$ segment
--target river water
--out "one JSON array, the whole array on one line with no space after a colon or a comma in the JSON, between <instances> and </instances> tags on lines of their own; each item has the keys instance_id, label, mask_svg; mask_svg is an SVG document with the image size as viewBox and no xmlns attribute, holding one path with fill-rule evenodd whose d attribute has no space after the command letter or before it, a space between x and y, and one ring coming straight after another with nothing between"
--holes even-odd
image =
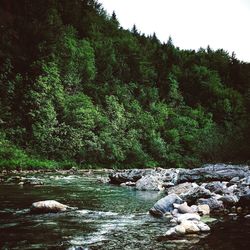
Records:
<instances>
[{"instance_id":1,"label":"river water","mask_svg":"<svg viewBox=\"0 0 250 250\"><path fill-rule=\"evenodd\" d=\"M46 184L38 187L22 186L15 184L0 184L0 249L65 249L69 250L111 249L231 249L249 249L250 241L250 225L249 220L239 218L235 220L218 218L217 222L213 224L211 233L206 235L192 236L186 236L176 240L166 240L162 236L170 227L169 220L152 218L147 212L152 205L165 194L154 192L137 191L132 188L119 187L100 183L98 179L101 175L62 175L53 173L33 176L42 180ZM65 213L36 215L29 214L28 209L33 202L44 200L53 199L72 207L78 207L77 210Z\"/></svg>"}]
</instances>

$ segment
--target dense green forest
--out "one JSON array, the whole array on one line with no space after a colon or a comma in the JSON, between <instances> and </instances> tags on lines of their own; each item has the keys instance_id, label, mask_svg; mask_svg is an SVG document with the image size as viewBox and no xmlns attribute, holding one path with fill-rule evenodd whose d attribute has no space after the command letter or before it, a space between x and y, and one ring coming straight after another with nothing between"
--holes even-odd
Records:
<instances>
[{"instance_id":1,"label":"dense green forest","mask_svg":"<svg viewBox=\"0 0 250 250\"><path fill-rule=\"evenodd\" d=\"M223 50L213 50L209 47L197 50L183 50L175 46L171 38L165 43L160 42L155 34L148 36L141 33L135 25L131 30L124 30L114 14L110 17L96 0L0 0L0 167L23 168L69 166L76 164L81 166L132 167L193 167L210 162L248 162L250 154L250 118L248 114L250 110L250 64L238 60L235 55Z\"/></svg>"}]
</instances>

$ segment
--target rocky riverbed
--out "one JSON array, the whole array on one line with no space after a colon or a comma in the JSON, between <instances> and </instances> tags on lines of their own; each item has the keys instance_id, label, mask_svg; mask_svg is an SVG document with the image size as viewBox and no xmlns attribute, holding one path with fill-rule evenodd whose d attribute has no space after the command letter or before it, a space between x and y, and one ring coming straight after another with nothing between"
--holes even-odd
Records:
<instances>
[{"instance_id":1,"label":"rocky riverbed","mask_svg":"<svg viewBox=\"0 0 250 250\"><path fill-rule=\"evenodd\" d=\"M22 172L2 173L0 187L0 235L1 233L0 248L7 249L49 249L58 247L69 250L78 249L247 249L250 243L249 196L249 167L217 164L191 170L179 169L149 169L143 170L137 169L121 171L78 171L74 169L67 171L46 173L32 172ZM233 242L238 242L237 246Z\"/></svg>"}]
</instances>

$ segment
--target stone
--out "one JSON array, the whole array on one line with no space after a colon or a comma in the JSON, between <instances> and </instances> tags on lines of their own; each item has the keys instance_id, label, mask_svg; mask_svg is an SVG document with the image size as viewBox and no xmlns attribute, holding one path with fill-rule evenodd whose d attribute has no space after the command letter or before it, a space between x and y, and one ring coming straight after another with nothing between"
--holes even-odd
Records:
<instances>
[{"instance_id":1,"label":"stone","mask_svg":"<svg viewBox=\"0 0 250 250\"><path fill-rule=\"evenodd\" d=\"M178 209L178 212L183 214L186 213L194 213L195 211L192 207L188 206L186 202L185 202L181 204L175 204L174 202L173 206Z\"/></svg>"},{"instance_id":2,"label":"stone","mask_svg":"<svg viewBox=\"0 0 250 250\"><path fill-rule=\"evenodd\" d=\"M224 191L226 187L227 186L222 183L223 182L217 181L213 181L215 182L211 182L205 185L205 188L209 190L214 193L221 194L223 194Z\"/></svg>"},{"instance_id":3,"label":"stone","mask_svg":"<svg viewBox=\"0 0 250 250\"><path fill-rule=\"evenodd\" d=\"M198 213L200 213L202 215L209 215L210 213L210 207L206 204L202 204L204 205L198 205Z\"/></svg>"},{"instance_id":4,"label":"stone","mask_svg":"<svg viewBox=\"0 0 250 250\"><path fill-rule=\"evenodd\" d=\"M128 181L130 182L121 183L120 186L127 186L132 187L136 186L136 183L134 182Z\"/></svg>"},{"instance_id":5,"label":"stone","mask_svg":"<svg viewBox=\"0 0 250 250\"><path fill-rule=\"evenodd\" d=\"M237 196L235 195L225 195L221 197L217 200L219 200L222 201L225 207L226 206L232 206L238 203L239 200Z\"/></svg>"},{"instance_id":6,"label":"stone","mask_svg":"<svg viewBox=\"0 0 250 250\"><path fill-rule=\"evenodd\" d=\"M191 234L200 232L200 230L198 226L193 221L187 220L183 220L181 224L179 225L182 226L184 229L185 227L185 231L188 235L189 233Z\"/></svg>"},{"instance_id":7,"label":"stone","mask_svg":"<svg viewBox=\"0 0 250 250\"><path fill-rule=\"evenodd\" d=\"M212 211L216 210L220 210L224 209L223 202L213 197L206 199L202 198L197 201L198 203L198 205L203 205L205 204L209 206L211 212Z\"/></svg>"},{"instance_id":8,"label":"stone","mask_svg":"<svg viewBox=\"0 0 250 250\"><path fill-rule=\"evenodd\" d=\"M169 229L165 234L165 236L173 236L177 234L175 228L176 227L173 227Z\"/></svg>"},{"instance_id":9,"label":"stone","mask_svg":"<svg viewBox=\"0 0 250 250\"><path fill-rule=\"evenodd\" d=\"M136 182L136 189L138 190L157 191L161 190L162 185L163 181L161 176L155 175L150 175L148 176L144 176L139 180Z\"/></svg>"},{"instance_id":10,"label":"stone","mask_svg":"<svg viewBox=\"0 0 250 250\"><path fill-rule=\"evenodd\" d=\"M208 190L202 187L198 186L199 187L194 187L194 188L190 190L186 193L180 195L180 198L184 200L189 204L192 204L196 203L197 200L201 198L210 198L212 195L212 193Z\"/></svg>"},{"instance_id":11,"label":"stone","mask_svg":"<svg viewBox=\"0 0 250 250\"><path fill-rule=\"evenodd\" d=\"M183 202L181 198L178 196L174 194L170 194L156 202L153 207L149 210L150 214L156 216L163 216L166 212L170 212L173 211L174 207L173 204L175 203L180 204Z\"/></svg>"},{"instance_id":12,"label":"stone","mask_svg":"<svg viewBox=\"0 0 250 250\"><path fill-rule=\"evenodd\" d=\"M69 207L54 200L44 200L46 201L41 201L33 203L30 209L31 213L50 213L65 212Z\"/></svg>"},{"instance_id":13,"label":"stone","mask_svg":"<svg viewBox=\"0 0 250 250\"><path fill-rule=\"evenodd\" d=\"M209 226L203 222L201 221L200 220L197 224L197 225L201 232L209 232L211 230Z\"/></svg>"},{"instance_id":14,"label":"stone","mask_svg":"<svg viewBox=\"0 0 250 250\"><path fill-rule=\"evenodd\" d=\"M179 214L177 217L177 221L178 223L182 223L182 221L191 220L195 220L199 221L201 218L198 214L192 213L187 213L185 214Z\"/></svg>"},{"instance_id":15,"label":"stone","mask_svg":"<svg viewBox=\"0 0 250 250\"><path fill-rule=\"evenodd\" d=\"M243 178L250 175L250 171L249 166L236 165L224 164L207 164L200 168L191 169L180 169L178 179L178 183L189 182L200 182L223 181L229 181L235 177Z\"/></svg>"},{"instance_id":16,"label":"stone","mask_svg":"<svg viewBox=\"0 0 250 250\"><path fill-rule=\"evenodd\" d=\"M250 214L246 215L243 217L246 219L250 219Z\"/></svg>"},{"instance_id":17,"label":"stone","mask_svg":"<svg viewBox=\"0 0 250 250\"><path fill-rule=\"evenodd\" d=\"M195 187L198 186L196 183L184 182L186 183L182 183L172 187L166 189L166 192L169 194L174 194L172 193L179 195L183 193L185 193L189 191Z\"/></svg>"},{"instance_id":18,"label":"stone","mask_svg":"<svg viewBox=\"0 0 250 250\"><path fill-rule=\"evenodd\" d=\"M175 232L179 235L184 235L186 232L185 226L184 228L182 225L178 225L176 226L175 227Z\"/></svg>"}]
</instances>

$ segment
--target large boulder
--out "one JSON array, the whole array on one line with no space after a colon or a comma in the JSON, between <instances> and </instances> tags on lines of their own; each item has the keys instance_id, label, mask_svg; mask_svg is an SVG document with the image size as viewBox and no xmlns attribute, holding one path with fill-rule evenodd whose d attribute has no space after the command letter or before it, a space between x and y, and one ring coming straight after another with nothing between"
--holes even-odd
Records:
<instances>
[{"instance_id":1,"label":"large boulder","mask_svg":"<svg viewBox=\"0 0 250 250\"><path fill-rule=\"evenodd\" d=\"M108 181L112 184L119 184L127 182L135 182L139 180L142 176L146 174L146 170L140 169L134 169L130 170L126 170L118 172L112 173L109 176L110 181Z\"/></svg>"},{"instance_id":2,"label":"large boulder","mask_svg":"<svg viewBox=\"0 0 250 250\"><path fill-rule=\"evenodd\" d=\"M181 194L180 197L182 199L188 203L189 204L195 204L198 199L203 198L210 198L212 195L212 193L208 190L202 187L198 186L190 190L186 193Z\"/></svg>"},{"instance_id":3,"label":"large boulder","mask_svg":"<svg viewBox=\"0 0 250 250\"><path fill-rule=\"evenodd\" d=\"M183 203L182 199L178 196L175 194L170 194L156 202L153 207L149 210L150 214L154 216L163 216L166 212L170 212L174 210L174 208L173 204L179 204Z\"/></svg>"},{"instance_id":4,"label":"large boulder","mask_svg":"<svg viewBox=\"0 0 250 250\"><path fill-rule=\"evenodd\" d=\"M249 166L234 165L220 164L216 164L212 165L208 164L200 168L191 169L181 169L179 172L179 176L178 181L179 183L186 182L201 182L222 181L229 181L235 177L243 178L248 176L250 175L250 171Z\"/></svg>"},{"instance_id":5,"label":"large boulder","mask_svg":"<svg viewBox=\"0 0 250 250\"><path fill-rule=\"evenodd\" d=\"M71 207L68 206L63 204L62 204L54 200L44 200L46 201L42 201L36 202L32 204L30 209L31 213L51 213L64 212Z\"/></svg>"},{"instance_id":6,"label":"large boulder","mask_svg":"<svg viewBox=\"0 0 250 250\"><path fill-rule=\"evenodd\" d=\"M113 184L119 184L127 182L138 182L136 186L137 189L142 190L157 190L172 186L176 184L178 180L178 176L179 170L177 169L167 169L158 168L154 169L140 169L126 170L114 173L109 174L110 183Z\"/></svg>"},{"instance_id":7,"label":"large boulder","mask_svg":"<svg viewBox=\"0 0 250 250\"><path fill-rule=\"evenodd\" d=\"M163 178L161 176L157 175L148 175L144 176L136 182L136 189L139 190L157 191L159 191L162 187L163 182Z\"/></svg>"}]
</instances>

